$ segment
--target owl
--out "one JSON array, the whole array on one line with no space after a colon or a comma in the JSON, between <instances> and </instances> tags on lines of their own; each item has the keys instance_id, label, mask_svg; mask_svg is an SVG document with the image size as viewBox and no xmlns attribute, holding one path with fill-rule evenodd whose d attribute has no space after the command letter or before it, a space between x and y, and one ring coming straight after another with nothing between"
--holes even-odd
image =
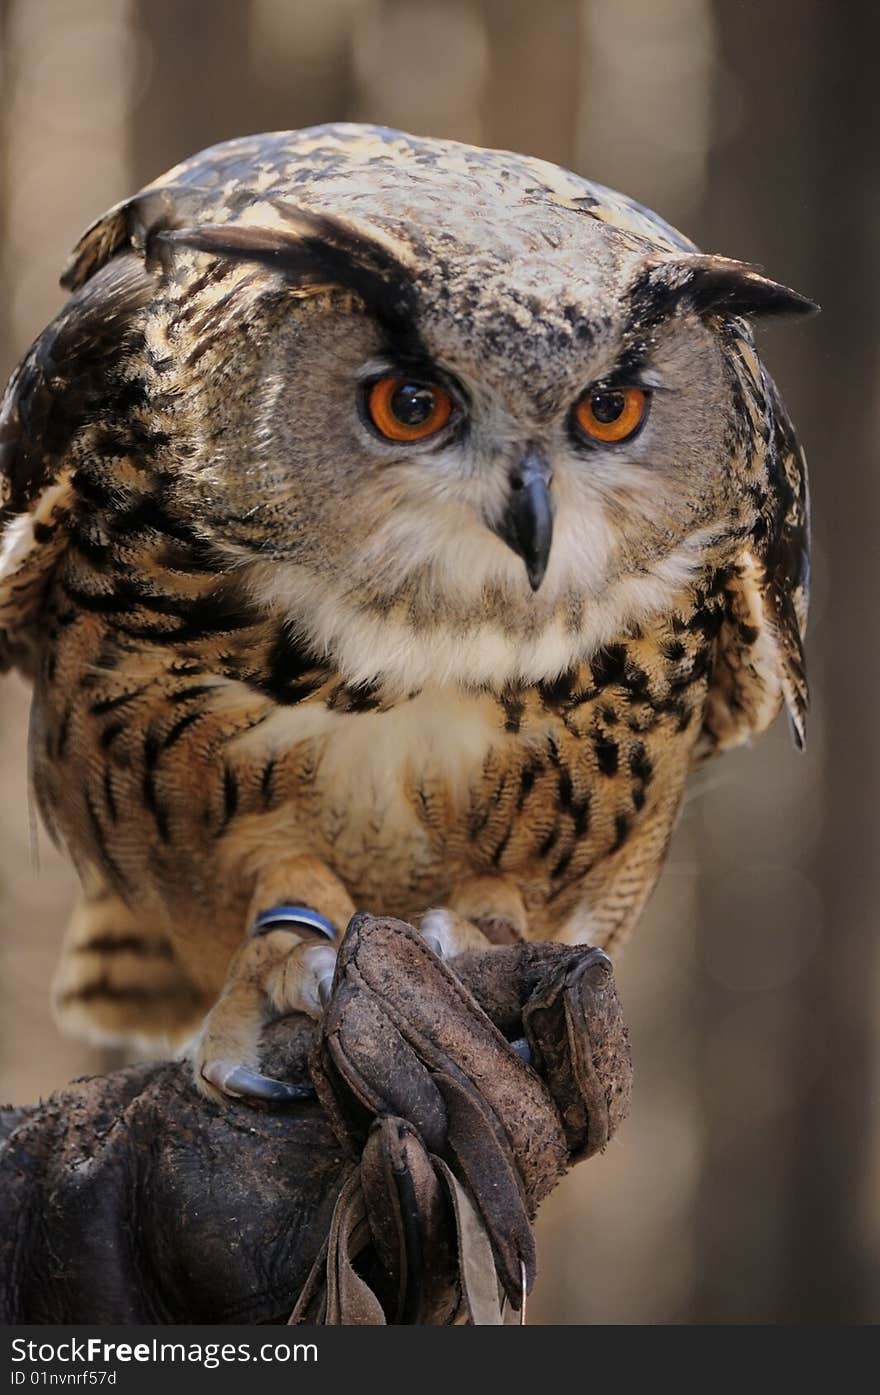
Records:
<instances>
[{"instance_id":1,"label":"owl","mask_svg":"<svg viewBox=\"0 0 880 1395\"><path fill-rule=\"evenodd\" d=\"M287 1100L293 1088L259 1072L260 1032L271 1015L294 1009L321 1014L340 937L361 908L420 924L427 953L532 938L617 948L633 925L660 872L687 777L696 762L761 733L785 704L800 743L807 700L802 648L808 586L805 464L784 407L753 345L752 320L816 308L751 265L708 254L633 200L539 160L359 124L236 139L188 159L87 229L63 276L71 297L13 374L1 411L0 658L33 681L30 745L33 786L46 827L72 856L82 884L51 993L60 1026L105 1041L189 1043L197 1081L207 1095Z\"/></svg>"}]
</instances>

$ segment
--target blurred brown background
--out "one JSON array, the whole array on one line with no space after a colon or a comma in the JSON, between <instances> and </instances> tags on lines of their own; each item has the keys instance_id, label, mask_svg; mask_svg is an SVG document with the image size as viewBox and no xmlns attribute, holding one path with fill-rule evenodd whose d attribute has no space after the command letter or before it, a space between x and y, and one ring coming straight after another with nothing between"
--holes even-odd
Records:
<instances>
[{"instance_id":1,"label":"blurred brown background","mask_svg":"<svg viewBox=\"0 0 880 1395\"><path fill-rule=\"evenodd\" d=\"M619 972L638 1068L632 1118L604 1157L575 1171L545 1207L539 1224L542 1268L531 1320L562 1323L867 1323L880 1317L880 1060L877 698L878 418L878 153L868 141L879 128L874 61L880 41L880 8L852 0L365 0L2 0L2 243L0 355L4 375L60 302L56 276L81 227L104 208L195 149L240 133L359 118L434 135L515 148L565 164L642 199L708 248L755 261L824 304L821 320L766 332L763 344L812 459L815 527L815 585L809 651L814 697L807 755L795 754L782 721L755 749L723 759L695 783L661 887ZM109 1059L59 1038L47 1010L47 984L72 882L62 860L30 826L26 790L26 690L14 677L0 682L0 1096L24 1102Z\"/></svg>"}]
</instances>

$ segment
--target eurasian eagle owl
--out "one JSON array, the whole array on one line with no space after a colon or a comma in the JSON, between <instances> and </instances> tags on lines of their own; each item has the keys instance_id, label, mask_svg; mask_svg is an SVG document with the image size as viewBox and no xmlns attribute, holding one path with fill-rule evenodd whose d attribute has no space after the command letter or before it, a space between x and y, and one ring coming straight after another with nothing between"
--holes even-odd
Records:
<instances>
[{"instance_id":1,"label":"eurasian eagle owl","mask_svg":"<svg viewBox=\"0 0 880 1395\"><path fill-rule=\"evenodd\" d=\"M637 918L662 864L687 775L697 759L764 730L785 701L799 740L807 701L801 647L806 605L807 500L803 459L774 386L753 349L752 318L814 308L749 265L706 254L634 201L538 160L359 125L238 139L191 158L100 220L82 237L64 278L73 295L12 376L3 411L0 658L33 678L32 769L43 818L75 859L82 885L53 992L61 1023L99 1036L186 1039L208 1015L195 1054L202 1089L285 1098L285 1087L258 1074L258 1033L267 1013L295 1006L318 1013L339 937L357 907L417 921L440 950L521 936L617 946Z\"/></svg>"}]
</instances>

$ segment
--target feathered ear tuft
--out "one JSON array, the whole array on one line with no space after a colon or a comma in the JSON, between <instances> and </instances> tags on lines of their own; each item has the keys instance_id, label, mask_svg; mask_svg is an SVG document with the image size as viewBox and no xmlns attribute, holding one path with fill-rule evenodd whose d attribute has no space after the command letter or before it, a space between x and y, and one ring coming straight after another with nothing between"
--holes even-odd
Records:
<instances>
[{"instance_id":1,"label":"feathered ear tuft","mask_svg":"<svg viewBox=\"0 0 880 1395\"><path fill-rule=\"evenodd\" d=\"M259 263L277 271L296 288L335 286L353 291L385 329L401 339L411 333L416 316L413 284L406 247L339 218L272 201L282 221L270 227L228 224L158 229L150 241L157 249L183 246L225 258Z\"/></svg>"},{"instance_id":2,"label":"feathered ear tuft","mask_svg":"<svg viewBox=\"0 0 880 1395\"><path fill-rule=\"evenodd\" d=\"M665 314L671 313L679 304L689 305L700 315L727 314L754 318L781 315L810 315L818 312L819 306L801 294L766 277L757 266L716 255L698 254L653 264L646 272L638 289Z\"/></svg>"},{"instance_id":3,"label":"feathered ear tuft","mask_svg":"<svg viewBox=\"0 0 880 1395\"><path fill-rule=\"evenodd\" d=\"M131 249L146 259L149 243L160 229L174 225L177 212L172 190L150 190L121 202L92 223L80 237L61 275L60 285L75 292L120 253Z\"/></svg>"},{"instance_id":4,"label":"feathered ear tuft","mask_svg":"<svg viewBox=\"0 0 880 1395\"><path fill-rule=\"evenodd\" d=\"M298 289L336 287L353 291L394 342L399 352L416 355L422 351L415 329L417 312L411 255L407 245L385 233L361 227L346 220L288 204L282 200L268 200L273 212L265 225L197 223L191 216L198 214L198 197L190 190L175 187L146 192L120 204L88 228L72 254L61 281L69 290L80 287L123 250L132 250L140 256L149 272L169 265L175 248L188 248L231 260L246 261L271 268Z\"/></svg>"}]
</instances>

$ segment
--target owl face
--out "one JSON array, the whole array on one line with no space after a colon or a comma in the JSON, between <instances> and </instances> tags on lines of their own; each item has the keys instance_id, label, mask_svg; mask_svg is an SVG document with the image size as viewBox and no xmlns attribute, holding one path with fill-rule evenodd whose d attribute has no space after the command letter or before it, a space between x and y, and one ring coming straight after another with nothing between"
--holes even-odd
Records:
<instances>
[{"instance_id":1,"label":"owl face","mask_svg":"<svg viewBox=\"0 0 880 1395\"><path fill-rule=\"evenodd\" d=\"M723 531L729 520L733 489L725 438L734 404L718 339L695 314L674 316L636 353L627 339L630 281L598 293L560 268L539 295L524 296L514 287L468 281L445 299L431 277L420 285L412 335L397 346L367 314L329 302L280 324L266 342L267 366L248 480L278 501L272 544L280 568L305 568L385 607L405 600L412 614L464 608L531 627L576 598L595 606L611 587L632 578L682 576L697 559L707 530Z\"/></svg>"},{"instance_id":2,"label":"owl face","mask_svg":"<svg viewBox=\"0 0 880 1395\"><path fill-rule=\"evenodd\" d=\"M442 657L446 670L473 679L542 675L571 663L573 655L661 608L701 569L710 538L716 549L748 524L730 445L735 404L721 336L691 305L674 300L647 333L642 298L651 266L642 247L622 252L612 228L551 222L544 211L516 235L483 221L478 246L445 230L446 259L438 266L421 249L397 269L394 307L340 289L301 299L268 282L259 316L243 332L235 357L251 362L246 408L233 396L224 404L235 453L210 463L210 497L195 504L199 517L216 519L215 535L248 566L251 591L261 604L279 608L359 681L380 655L386 676L392 654L406 655L400 682L423 683ZM236 517L262 522L256 549L235 527Z\"/></svg>"}]
</instances>

